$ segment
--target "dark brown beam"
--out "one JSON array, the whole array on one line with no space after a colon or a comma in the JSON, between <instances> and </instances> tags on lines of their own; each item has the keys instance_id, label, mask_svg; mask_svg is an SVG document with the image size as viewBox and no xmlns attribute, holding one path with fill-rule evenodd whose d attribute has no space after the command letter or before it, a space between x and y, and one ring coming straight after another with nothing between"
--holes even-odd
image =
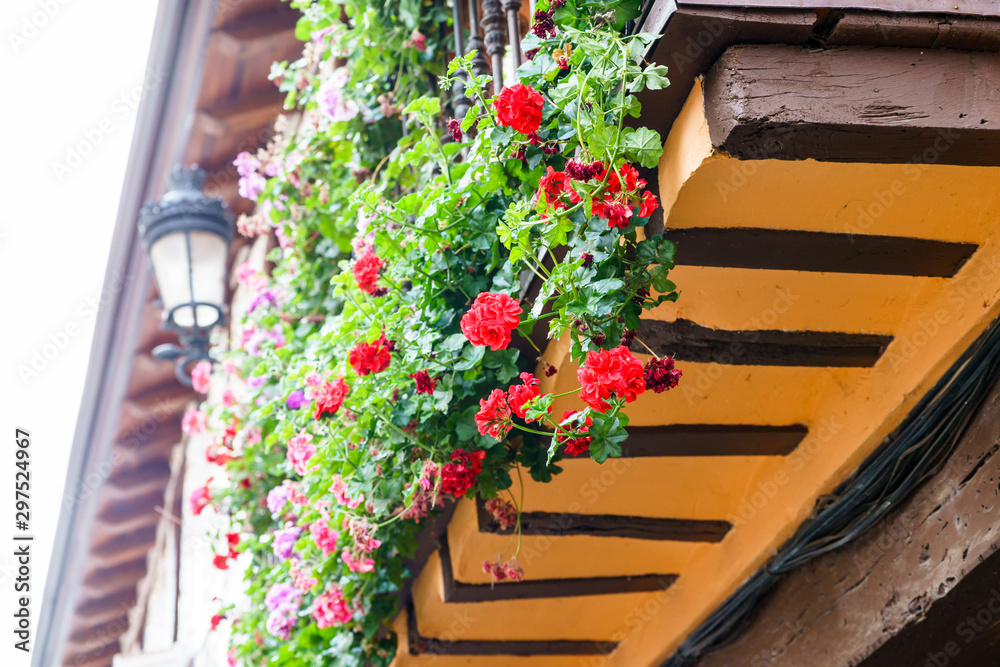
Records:
<instances>
[{"instance_id":1,"label":"dark brown beam","mask_svg":"<svg viewBox=\"0 0 1000 667\"><path fill-rule=\"evenodd\" d=\"M678 360L702 363L717 363L729 365L758 365L824 367L872 367L892 340L892 336L827 332L766 330L754 331L732 331L711 329L686 320L671 321L643 320L635 336L658 355L669 355ZM631 348L633 352L646 352L644 345L635 340Z\"/></svg>"},{"instance_id":2,"label":"dark brown beam","mask_svg":"<svg viewBox=\"0 0 1000 667\"><path fill-rule=\"evenodd\" d=\"M781 45L741 45L728 48L705 78L705 107L712 145L742 159L811 159L848 162L940 164L1000 166L1000 107L996 95L984 91L1000 91L1000 53L873 47L839 47L823 50Z\"/></svg>"},{"instance_id":3,"label":"dark brown beam","mask_svg":"<svg viewBox=\"0 0 1000 667\"><path fill-rule=\"evenodd\" d=\"M520 656L547 655L608 655L616 649L618 643L580 640L567 640L499 641L471 640L451 641L420 636L414 610L411 604L408 610L408 641L410 655L428 654L433 655L463 655L476 656L497 655Z\"/></svg>"},{"instance_id":4,"label":"dark brown beam","mask_svg":"<svg viewBox=\"0 0 1000 667\"><path fill-rule=\"evenodd\" d=\"M640 32L664 33L646 56L647 60L668 67L669 86L660 90L644 90L639 95L643 113L636 122L659 132L664 139L692 88L695 77L705 73L730 44L776 43L803 44L811 37L816 15L811 9L759 9L687 6L675 7L675 0L658 0L650 12L648 19L640 28Z\"/></svg>"},{"instance_id":5,"label":"dark brown beam","mask_svg":"<svg viewBox=\"0 0 1000 667\"><path fill-rule=\"evenodd\" d=\"M629 426L628 439L622 443L622 458L714 456L783 456L791 453L809 432L805 425L772 426L712 424L673 424L660 426Z\"/></svg>"},{"instance_id":6,"label":"dark brown beam","mask_svg":"<svg viewBox=\"0 0 1000 667\"><path fill-rule=\"evenodd\" d=\"M676 574L634 576L554 579L488 584L472 584L455 581L447 538L439 546L443 580L443 597L445 603L463 603L526 599L557 598L661 591L670 587L678 579Z\"/></svg>"},{"instance_id":7,"label":"dark brown beam","mask_svg":"<svg viewBox=\"0 0 1000 667\"><path fill-rule=\"evenodd\" d=\"M808 428L803 425L774 426L697 424L675 424L663 426L641 427L629 426L628 431L629 438L622 444L622 456L628 458L651 457L711 456L783 456L792 452L808 433Z\"/></svg>"},{"instance_id":8,"label":"dark brown beam","mask_svg":"<svg viewBox=\"0 0 1000 667\"><path fill-rule=\"evenodd\" d=\"M969 50L1000 50L1000 18L932 15L922 14L909 15L900 13L847 11L840 17L827 39L828 45L852 45L891 46L921 48L947 48ZM994 11L999 10L994 3Z\"/></svg>"},{"instance_id":9,"label":"dark brown beam","mask_svg":"<svg viewBox=\"0 0 1000 667\"><path fill-rule=\"evenodd\" d=\"M730 522L719 520L671 519L613 515L556 513L542 512L522 512L521 517L521 530L524 535L584 535L596 537L614 537L666 541L705 542L720 542L731 528ZM477 498L478 524L480 532L499 534L513 534L513 528L501 528L485 508L485 503Z\"/></svg>"},{"instance_id":10,"label":"dark brown beam","mask_svg":"<svg viewBox=\"0 0 1000 667\"><path fill-rule=\"evenodd\" d=\"M655 0L639 31L663 35L645 55L648 61L667 66L670 85L666 89L640 92L643 114L635 123L657 130L664 139L691 90L695 77L705 73L726 49L733 44L854 44L997 51L997 4L991 0L900 0L837 2L798 0ZM899 16L902 20L894 25L885 24L883 12L857 10L885 10L888 5L892 16ZM936 22L939 27L936 35L930 34L928 22ZM891 35L880 41L873 35L891 30ZM838 23L847 20L844 31L838 31Z\"/></svg>"},{"instance_id":11,"label":"dark brown beam","mask_svg":"<svg viewBox=\"0 0 1000 667\"><path fill-rule=\"evenodd\" d=\"M915 238L790 230L775 230L755 228L689 228L668 230L665 235L677 244L676 263L686 265L822 272L941 277L952 277L979 247L975 244L951 242Z\"/></svg>"},{"instance_id":12,"label":"dark brown beam","mask_svg":"<svg viewBox=\"0 0 1000 667\"><path fill-rule=\"evenodd\" d=\"M895 12L922 12L955 14L996 15L1000 10L994 0L677 0L678 4L686 6L697 5L710 5L752 8L806 8L823 10L831 7L872 10L887 10Z\"/></svg>"}]
</instances>

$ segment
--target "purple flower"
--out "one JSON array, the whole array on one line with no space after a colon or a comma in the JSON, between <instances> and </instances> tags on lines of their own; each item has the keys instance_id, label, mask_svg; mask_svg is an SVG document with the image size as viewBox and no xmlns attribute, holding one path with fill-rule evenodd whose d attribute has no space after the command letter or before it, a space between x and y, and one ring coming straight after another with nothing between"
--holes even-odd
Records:
<instances>
[{"instance_id":1,"label":"purple flower","mask_svg":"<svg viewBox=\"0 0 1000 667\"><path fill-rule=\"evenodd\" d=\"M301 532L301 527L293 526L289 528L281 529L275 531L272 546L273 551L276 556L282 560L286 560L291 556L296 542Z\"/></svg>"},{"instance_id":2,"label":"purple flower","mask_svg":"<svg viewBox=\"0 0 1000 667\"><path fill-rule=\"evenodd\" d=\"M301 601L301 592L293 584L286 582L278 582L268 592L265 597L265 605L269 611L292 608L297 611Z\"/></svg>"},{"instance_id":3,"label":"purple flower","mask_svg":"<svg viewBox=\"0 0 1000 667\"><path fill-rule=\"evenodd\" d=\"M333 76L321 85L316 94L318 108L323 115L333 122L345 121L350 120L357 116L359 112L359 108L356 102L343 96L343 89L349 78L349 74L344 70L338 70Z\"/></svg>"},{"instance_id":4,"label":"purple flower","mask_svg":"<svg viewBox=\"0 0 1000 667\"><path fill-rule=\"evenodd\" d=\"M285 506L289 500L291 495L291 489L284 484L271 488L267 496L267 507L272 514L278 514Z\"/></svg>"},{"instance_id":5,"label":"purple flower","mask_svg":"<svg viewBox=\"0 0 1000 667\"><path fill-rule=\"evenodd\" d=\"M291 392L286 399L286 405L289 410L298 410L301 406L305 399L304 391L298 389Z\"/></svg>"},{"instance_id":6,"label":"purple flower","mask_svg":"<svg viewBox=\"0 0 1000 667\"><path fill-rule=\"evenodd\" d=\"M254 376L247 379L247 385L252 388L258 388L263 385L266 380L266 376Z\"/></svg>"},{"instance_id":7,"label":"purple flower","mask_svg":"<svg viewBox=\"0 0 1000 667\"><path fill-rule=\"evenodd\" d=\"M278 299L273 289L264 289L257 294L249 306L247 310L248 313L254 310L263 303L267 303L270 306L276 306Z\"/></svg>"},{"instance_id":8,"label":"purple flower","mask_svg":"<svg viewBox=\"0 0 1000 667\"><path fill-rule=\"evenodd\" d=\"M244 177L256 172L260 168L261 164L259 160L244 150L243 152L239 153L233 163L236 167L239 175Z\"/></svg>"},{"instance_id":9,"label":"purple flower","mask_svg":"<svg viewBox=\"0 0 1000 667\"><path fill-rule=\"evenodd\" d=\"M252 200L256 200L266 185L266 178L257 172L253 172L240 177L238 190L241 197Z\"/></svg>"},{"instance_id":10,"label":"purple flower","mask_svg":"<svg viewBox=\"0 0 1000 667\"><path fill-rule=\"evenodd\" d=\"M269 614L266 624L267 631L272 635L283 640L287 640L290 636L291 631L294 627L296 623L296 616L286 611L280 610L275 610Z\"/></svg>"},{"instance_id":11,"label":"purple flower","mask_svg":"<svg viewBox=\"0 0 1000 667\"><path fill-rule=\"evenodd\" d=\"M272 587L265 596L265 604L270 613L266 623L266 629L272 635L282 639L287 639L297 620L297 616L301 602L301 591L290 583L284 582L279 582Z\"/></svg>"}]
</instances>

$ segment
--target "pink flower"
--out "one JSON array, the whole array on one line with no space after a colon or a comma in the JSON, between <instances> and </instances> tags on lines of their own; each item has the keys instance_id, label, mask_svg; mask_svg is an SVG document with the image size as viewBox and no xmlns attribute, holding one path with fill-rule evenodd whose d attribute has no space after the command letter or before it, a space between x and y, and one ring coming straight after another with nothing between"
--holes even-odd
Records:
<instances>
[{"instance_id":1,"label":"pink flower","mask_svg":"<svg viewBox=\"0 0 1000 667\"><path fill-rule=\"evenodd\" d=\"M352 572L361 573L366 573L374 570L374 561L369 558L365 558L355 559L347 548L344 548L341 553L341 557L343 561Z\"/></svg>"},{"instance_id":2,"label":"pink flower","mask_svg":"<svg viewBox=\"0 0 1000 667\"><path fill-rule=\"evenodd\" d=\"M290 563L289 571L293 578L293 582L295 587L303 591L308 591L317 585L318 581L316 578L311 576L309 566L303 566L297 558L292 557L289 561Z\"/></svg>"},{"instance_id":3,"label":"pink flower","mask_svg":"<svg viewBox=\"0 0 1000 667\"><path fill-rule=\"evenodd\" d=\"M200 515L204 509L211 504L212 497L206 481L205 485L194 490L191 495L189 500L193 514Z\"/></svg>"},{"instance_id":4,"label":"pink flower","mask_svg":"<svg viewBox=\"0 0 1000 667\"><path fill-rule=\"evenodd\" d=\"M332 475L332 481L330 489L338 503L351 509L358 507L361 501L350 498L347 494L346 485L339 474Z\"/></svg>"},{"instance_id":5,"label":"pink flower","mask_svg":"<svg viewBox=\"0 0 1000 667\"><path fill-rule=\"evenodd\" d=\"M515 527L517 516L517 510L513 504L500 498L490 498L485 503L485 508L503 531Z\"/></svg>"},{"instance_id":6,"label":"pink flower","mask_svg":"<svg viewBox=\"0 0 1000 667\"><path fill-rule=\"evenodd\" d=\"M235 406L237 402L234 394L232 390L227 387L223 392L221 399L222 405L225 407L230 407Z\"/></svg>"},{"instance_id":7,"label":"pink flower","mask_svg":"<svg viewBox=\"0 0 1000 667\"><path fill-rule=\"evenodd\" d=\"M426 51L426 36L419 32L418 30L414 29L408 39L404 42L403 47L406 48L413 48L421 52Z\"/></svg>"},{"instance_id":8,"label":"pink flower","mask_svg":"<svg viewBox=\"0 0 1000 667\"><path fill-rule=\"evenodd\" d=\"M332 122L348 121L357 116L360 110L357 103L343 96L343 78L335 76L322 84L316 94L317 105L321 113Z\"/></svg>"},{"instance_id":9,"label":"pink flower","mask_svg":"<svg viewBox=\"0 0 1000 667\"><path fill-rule=\"evenodd\" d=\"M197 435L205 432L207 428L207 414L197 409L192 408L187 410L182 419L182 429L184 433L191 435Z\"/></svg>"},{"instance_id":10,"label":"pink flower","mask_svg":"<svg viewBox=\"0 0 1000 667\"><path fill-rule=\"evenodd\" d=\"M328 521L329 517L323 513L321 518L310 525L309 530L315 544L323 551L324 555L329 555L336 551L339 532L330 528Z\"/></svg>"},{"instance_id":11,"label":"pink flower","mask_svg":"<svg viewBox=\"0 0 1000 667\"><path fill-rule=\"evenodd\" d=\"M210 384L210 377L212 369L212 362L205 360L199 362L193 367L191 375L192 387L195 391L201 394L207 394Z\"/></svg>"},{"instance_id":12,"label":"pink flower","mask_svg":"<svg viewBox=\"0 0 1000 667\"><path fill-rule=\"evenodd\" d=\"M250 261L245 261L237 267L235 272L238 284L250 287L251 285L251 281L258 275L258 271L252 267Z\"/></svg>"},{"instance_id":13,"label":"pink flower","mask_svg":"<svg viewBox=\"0 0 1000 667\"><path fill-rule=\"evenodd\" d=\"M347 623L352 619L353 615L341 588L334 584L327 591L316 598L312 614L320 629Z\"/></svg>"},{"instance_id":14,"label":"pink flower","mask_svg":"<svg viewBox=\"0 0 1000 667\"><path fill-rule=\"evenodd\" d=\"M303 429L300 433L289 440L286 455L288 460L299 475L305 475L308 470L306 466L308 462L316 452L316 446L311 442L314 436Z\"/></svg>"},{"instance_id":15,"label":"pink flower","mask_svg":"<svg viewBox=\"0 0 1000 667\"><path fill-rule=\"evenodd\" d=\"M355 543L356 551L363 554L370 554L381 546L382 542L371 535L375 530L375 526L362 519L354 519L348 521L347 526Z\"/></svg>"}]
</instances>

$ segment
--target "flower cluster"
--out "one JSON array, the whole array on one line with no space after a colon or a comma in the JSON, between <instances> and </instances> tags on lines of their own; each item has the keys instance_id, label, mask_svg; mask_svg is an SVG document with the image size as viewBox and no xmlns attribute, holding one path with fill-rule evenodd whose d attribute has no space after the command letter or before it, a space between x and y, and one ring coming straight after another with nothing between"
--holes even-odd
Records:
<instances>
[{"instance_id":1,"label":"flower cluster","mask_svg":"<svg viewBox=\"0 0 1000 667\"><path fill-rule=\"evenodd\" d=\"M628 403L635 401L637 397L645 391L644 369L641 361L632 355L626 347L620 346L610 350L592 351L588 352L584 364L577 373L582 389L580 395L583 401L594 410L602 413L611 407L607 401L613 398L619 398Z\"/></svg>"},{"instance_id":2,"label":"flower cluster","mask_svg":"<svg viewBox=\"0 0 1000 667\"><path fill-rule=\"evenodd\" d=\"M358 375L363 376L384 371L389 365L391 361L390 351L394 348L392 341L388 341L383 334L379 339L372 343L357 343L349 355L349 363Z\"/></svg>"},{"instance_id":3,"label":"flower cluster","mask_svg":"<svg viewBox=\"0 0 1000 667\"><path fill-rule=\"evenodd\" d=\"M511 332L520 325L521 306L507 294L484 292L478 295L461 321L461 328L467 339L475 345L486 346L493 350L505 349L511 343Z\"/></svg>"},{"instance_id":4,"label":"flower cluster","mask_svg":"<svg viewBox=\"0 0 1000 667\"><path fill-rule=\"evenodd\" d=\"M457 497L463 496L475 485L477 476L482 472L482 462L486 455L485 451L475 451L469 452L463 449L456 449L451 455L452 462L441 466L441 481L442 491Z\"/></svg>"},{"instance_id":5,"label":"flower cluster","mask_svg":"<svg viewBox=\"0 0 1000 667\"><path fill-rule=\"evenodd\" d=\"M317 420L321 419L325 415L335 415L342 405L350 390L349 386L341 376L330 382L326 382L317 388L315 398L313 410L313 418Z\"/></svg>"},{"instance_id":6,"label":"flower cluster","mask_svg":"<svg viewBox=\"0 0 1000 667\"><path fill-rule=\"evenodd\" d=\"M542 95L530 86L518 83L512 86L504 87L494 102L494 107L499 124L513 129L524 134L531 134L538 130L542 119L543 99Z\"/></svg>"}]
</instances>

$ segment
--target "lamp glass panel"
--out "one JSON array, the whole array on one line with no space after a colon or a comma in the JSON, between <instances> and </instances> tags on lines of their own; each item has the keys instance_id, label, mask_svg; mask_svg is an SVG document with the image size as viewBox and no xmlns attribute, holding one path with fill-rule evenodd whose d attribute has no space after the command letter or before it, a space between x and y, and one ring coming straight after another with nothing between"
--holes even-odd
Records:
<instances>
[{"instance_id":1,"label":"lamp glass panel","mask_svg":"<svg viewBox=\"0 0 1000 667\"><path fill-rule=\"evenodd\" d=\"M216 307L202 305L195 308L195 319L199 327L207 328L217 323L225 297L226 275L228 260L228 244L224 238L210 232L190 231L191 244L192 280L194 291L194 301L215 305Z\"/></svg>"},{"instance_id":2,"label":"lamp glass panel","mask_svg":"<svg viewBox=\"0 0 1000 667\"><path fill-rule=\"evenodd\" d=\"M168 313L179 305L189 303L192 299L189 268L190 264L186 235L183 231L163 235L151 246L149 251L164 312ZM175 322L181 326L190 326L195 322L190 308L181 308L174 312Z\"/></svg>"},{"instance_id":3,"label":"lamp glass panel","mask_svg":"<svg viewBox=\"0 0 1000 667\"><path fill-rule=\"evenodd\" d=\"M165 235L156 241L149 251L165 312L173 312L173 322L180 327L212 327L219 319L225 295L225 274L228 261L228 245L225 239L216 234L203 231L181 231ZM192 305L196 302L218 306L204 305Z\"/></svg>"}]
</instances>

